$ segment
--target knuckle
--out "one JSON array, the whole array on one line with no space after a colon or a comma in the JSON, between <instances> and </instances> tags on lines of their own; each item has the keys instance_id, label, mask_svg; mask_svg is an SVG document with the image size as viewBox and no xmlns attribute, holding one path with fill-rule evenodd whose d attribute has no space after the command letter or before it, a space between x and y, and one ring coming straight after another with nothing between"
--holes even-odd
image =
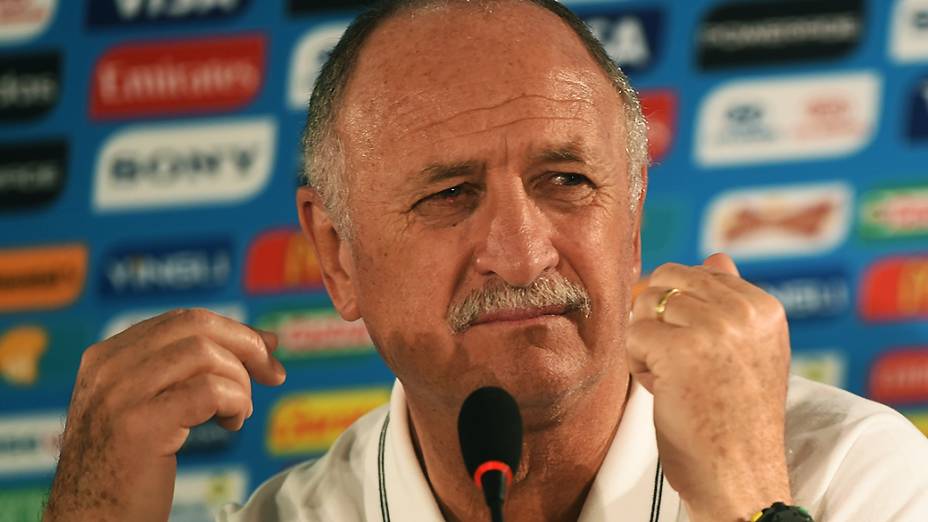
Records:
<instances>
[{"instance_id":1,"label":"knuckle","mask_svg":"<svg viewBox=\"0 0 928 522\"><path fill-rule=\"evenodd\" d=\"M80 364L80 368L83 369L93 366L100 358L101 352L103 349L100 343L95 343L86 348L81 355Z\"/></svg>"},{"instance_id":2,"label":"knuckle","mask_svg":"<svg viewBox=\"0 0 928 522\"><path fill-rule=\"evenodd\" d=\"M204 387L205 396L209 399L211 403L217 403L226 390L224 381L217 376L210 374L204 375L203 389Z\"/></svg>"},{"instance_id":3,"label":"knuckle","mask_svg":"<svg viewBox=\"0 0 928 522\"><path fill-rule=\"evenodd\" d=\"M662 278L675 273L678 273L684 266L678 263L670 262L663 264L659 266L654 270L652 274L652 278Z\"/></svg>"},{"instance_id":4,"label":"knuckle","mask_svg":"<svg viewBox=\"0 0 928 522\"><path fill-rule=\"evenodd\" d=\"M214 313L205 308L199 307L194 307L190 308L181 309L178 315L180 319L199 325L209 325L215 320Z\"/></svg>"}]
</instances>

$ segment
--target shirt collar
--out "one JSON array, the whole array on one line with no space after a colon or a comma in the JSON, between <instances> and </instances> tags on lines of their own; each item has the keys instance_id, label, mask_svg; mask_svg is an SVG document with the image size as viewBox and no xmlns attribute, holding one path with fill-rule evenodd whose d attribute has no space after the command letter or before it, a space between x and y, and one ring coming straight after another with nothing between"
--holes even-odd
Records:
<instances>
[{"instance_id":1,"label":"shirt collar","mask_svg":"<svg viewBox=\"0 0 928 522\"><path fill-rule=\"evenodd\" d=\"M615 436L581 511L580 522L596 522L614 520L652 522L658 520L674 520L679 503L678 498L665 481L658 467L656 440L653 422L653 396L632 378L624 413ZM371 451L366 476L377 478L378 486L366 488L365 501L368 520L389 522L395 520L444 521L443 517L416 457L409 429L406 399L402 384L397 379L392 391L386 428L378 440L378 451ZM665 511L657 518L656 511Z\"/></svg>"}]
</instances>

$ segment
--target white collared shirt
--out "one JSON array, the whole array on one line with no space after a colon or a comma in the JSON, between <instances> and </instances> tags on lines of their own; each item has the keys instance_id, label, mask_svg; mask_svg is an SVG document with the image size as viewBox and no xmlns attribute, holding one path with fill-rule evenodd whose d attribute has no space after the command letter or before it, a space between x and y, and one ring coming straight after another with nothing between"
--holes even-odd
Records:
<instances>
[{"instance_id":1,"label":"white collared shirt","mask_svg":"<svg viewBox=\"0 0 928 522\"><path fill-rule=\"evenodd\" d=\"M903 417L889 408L837 389L792 376L788 394L786 436L787 458L794 502L807 508L817 522L925 522L928 518L928 440ZM417 522L440 522L444 520L416 457L409 433L405 393L398 380L391 394L390 404L372 411L353 424L320 460L298 465L269 479L255 491L244 507L228 506L217 517L222 522L324 521ZM674 491L660 470L653 420L653 397L635 380L614 439L584 503L579 522L685 522L689 519L678 494Z\"/></svg>"}]
</instances>

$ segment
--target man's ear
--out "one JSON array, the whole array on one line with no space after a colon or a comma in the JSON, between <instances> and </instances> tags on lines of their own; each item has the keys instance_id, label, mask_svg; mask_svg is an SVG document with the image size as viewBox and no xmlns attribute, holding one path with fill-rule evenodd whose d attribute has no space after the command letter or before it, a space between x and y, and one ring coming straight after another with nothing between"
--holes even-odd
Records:
<instances>
[{"instance_id":1,"label":"man's ear","mask_svg":"<svg viewBox=\"0 0 928 522\"><path fill-rule=\"evenodd\" d=\"M643 224L644 212L644 207L648 185L648 170L647 166L642 166L641 171L641 181L642 183L641 192L635 207L635 211L632 216L633 266L633 277L636 281L641 275L642 252L641 241L641 228Z\"/></svg>"},{"instance_id":2,"label":"man's ear","mask_svg":"<svg viewBox=\"0 0 928 522\"><path fill-rule=\"evenodd\" d=\"M308 185L297 189L296 202L301 228L313 247L319 264L325 286L334 306L344 320L352 321L360 318L353 278L354 271L347 241L340 237L317 191Z\"/></svg>"}]
</instances>

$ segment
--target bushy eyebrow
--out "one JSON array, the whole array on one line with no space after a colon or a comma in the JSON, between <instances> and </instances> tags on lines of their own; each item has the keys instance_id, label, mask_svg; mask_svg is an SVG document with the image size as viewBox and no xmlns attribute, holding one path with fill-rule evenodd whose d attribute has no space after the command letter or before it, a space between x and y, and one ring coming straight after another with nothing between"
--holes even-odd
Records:
<instances>
[{"instance_id":1,"label":"bushy eyebrow","mask_svg":"<svg viewBox=\"0 0 928 522\"><path fill-rule=\"evenodd\" d=\"M444 163L437 163L431 164L420 171L421 181L429 184L453 178L472 175L484 170L484 163L476 161L460 161L462 162Z\"/></svg>"},{"instance_id":2,"label":"bushy eyebrow","mask_svg":"<svg viewBox=\"0 0 928 522\"><path fill-rule=\"evenodd\" d=\"M431 184L456 178L478 175L486 170L485 162L473 160L457 161L447 163L432 163L421 170L418 176L414 178L416 184ZM543 147L529 156L530 163L535 165L547 163L563 163L567 162L580 163L587 163L585 152L578 139L564 144Z\"/></svg>"},{"instance_id":3,"label":"bushy eyebrow","mask_svg":"<svg viewBox=\"0 0 928 522\"><path fill-rule=\"evenodd\" d=\"M563 145L547 147L532 155L531 159L533 163L537 164L542 163L569 162L586 163L586 155L582 147L579 142L575 140Z\"/></svg>"}]
</instances>

